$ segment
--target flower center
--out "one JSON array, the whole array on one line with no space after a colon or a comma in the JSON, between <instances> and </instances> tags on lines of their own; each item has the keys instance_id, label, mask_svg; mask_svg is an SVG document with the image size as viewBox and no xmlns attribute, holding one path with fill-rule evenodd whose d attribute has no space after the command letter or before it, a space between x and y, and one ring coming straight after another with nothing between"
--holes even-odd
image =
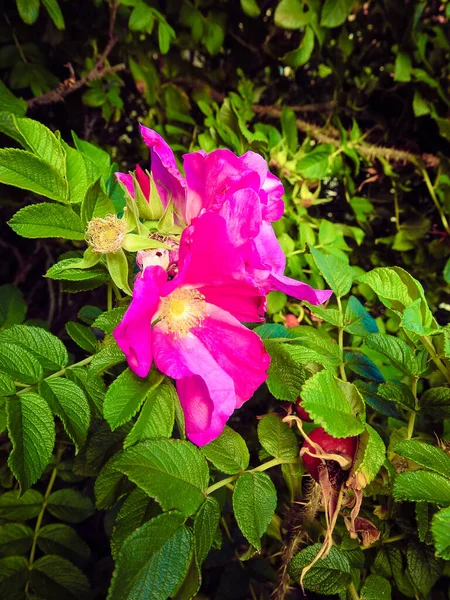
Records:
<instances>
[{"instance_id":1,"label":"flower center","mask_svg":"<svg viewBox=\"0 0 450 600\"><path fill-rule=\"evenodd\" d=\"M161 307L159 313L159 318L161 326L168 332L172 333L175 337L180 338L186 336L193 327L200 326L206 315L206 304L204 296L196 289L184 287L175 290L170 294L161 300Z\"/></svg>"},{"instance_id":2,"label":"flower center","mask_svg":"<svg viewBox=\"0 0 450 600\"><path fill-rule=\"evenodd\" d=\"M86 232L86 239L88 244L93 248L94 252L103 253L113 253L118 251L122 246L126 231L126 222L121 220L116 215L110 214L102 218L93 218L88 224Z\"/></svg>"}]
</instances>

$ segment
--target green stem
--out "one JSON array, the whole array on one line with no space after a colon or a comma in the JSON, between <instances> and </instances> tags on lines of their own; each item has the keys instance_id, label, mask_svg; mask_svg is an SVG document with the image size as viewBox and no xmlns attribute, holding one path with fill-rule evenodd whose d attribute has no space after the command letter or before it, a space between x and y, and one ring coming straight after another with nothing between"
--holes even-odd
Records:
<instances>
[{"instance_id":1,"label":"green stem","mask_svg":"<svg viewBox=\"0 0 450 600\"><path fill-rule=\"evenodd\" d=\"M343 361L343 350L344 346L343 341L343 334L344 332L343 327L339 326L338 331L338 342L342 359ZM343 322L343 314L341 298L337 295L336 298L340 315L340 321ZM340 366L339 366L341 378L342 380L347 381L344 362L341 362Z\"/></svg>"},{"instance_id":2,"label":"green stem","mask_svg":"<svg viewBox=\"0 0 450 600\"><path fill-rule=\"evenodd\" d=\"M111 281L109 281L107 285L107 311L108 311L112 310L113 306L112 299L112 288Z\"/></svg>"},{"instance_id":3,"label":"green stem","mask_svg":"<svg viewBox=\"0 0 450 600\"><path fill-rule=\"evenodd\" d=\"M450 373L444 364L438 356L435 350L432 342L429 336L422 336L420 339L422 343L433 360L437 367L445 377L450 384Z\"/></svg>"},{"instance_id":4,"label":"green stem","mask_svg":"<svg viewBox=\"0 0 450 600\"><path fill-rule=\"evenodd\" d=\"M408 423L407 433L407 437L406 439L410 440L413 435L415 422L416 418L416 414L415 410L410 412ZM415 406L413 407L417 410L418 406L417 405L417 385L418 379L415 377L413 377L412 384L412 394L413 392Z\"/></svg>"},{"instance_id":5,"label":"green stem","mask_svg":"<svg viewBox=\"0 0 450 600\"><path fill-rule=\"evenodd\" d=\"M37 519L33 536L32 546L30 551L30 555L28 563L28 570L31 571L35 556L37 546L37 542L42 522L48 502L51 493L55 482L60 461L62 456L63 449L59 448L56 454L56 462L50 477L48 485L44 497L42 507ZM30 579L29 577L25 589L26 595L29 591Z\"/></svg>"},{"instance_id":6,"label":"green stem","mask_svg":"<svg viewBox=\"0 0 450 600\"><path fill-rule=\"evenodd\" d=\"M264 463L253 469L245 471L243 472L261 472L282 464L292 464L297 462L298 458L290 459L285 459L275 458L265 463ZM242 473L240 473L226 478L219 481L212 485L206 490L206 494L209 495L222 487L227 485L240 477Z\"/></svg>"},{"instance_id":7,"label":"green stem","mask_svg":"<svg viewBox=\"0 0 450 600\"><path fill-rule=\"evenodd\" d=\"M360 597L353 583L353 582L349 585L348 591L352 599L353 600L360 600Z\"/></svg>"},{"instance_id":8,"label":"green stem","mask_svg":"<svg viewBox=\"0 0 450 600\"><path fill-rule=\"evenodd\" d=\"M421 173L428 189L430 195L439 213L443 227L450 236L450 226L441 206L434 189L426 169L422 167Z\"/></svg>"},{"instance_id":9,"label":"green stem","mask_svg":"<svg viewBox=\"0 0 450 600\"><path fill-rule=\"evenodd\" d=\"M416 413L413 411L411 411L409 417L407 431L407 435L406 439L409 440L411 439L413 434L416 416Z\"/></svg>"},{"instance_id":10,"label":"green stem","mask_svg":"<svg viewBox=\"0 0 450 600\"><path fill-rule=\"evenodd\" d=\"M55 378L59 377L65 374L67 370L76 367L83 366L90 363L93 359L95 355L92 355L83 360L63 368L59 371L43 379L45 381ZM38 384L34 384L26 387L18 392L17 391L17 395L27 392L34 388Z\"/></svg>"}]
</instances>

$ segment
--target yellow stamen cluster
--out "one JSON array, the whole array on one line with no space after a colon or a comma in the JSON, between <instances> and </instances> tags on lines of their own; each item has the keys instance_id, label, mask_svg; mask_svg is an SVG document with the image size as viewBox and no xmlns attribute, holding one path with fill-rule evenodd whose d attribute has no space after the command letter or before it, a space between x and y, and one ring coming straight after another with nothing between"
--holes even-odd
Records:
<instances>
[{"instance_id":1,"label":"yellow stamen cluster","mask_svg":"<svg viewBox=\"0 0 450 600\"><path fill-rule=\"evenodd\" d=\"M186 336L193 327L200 326L206 315L206 304L204 296L196 289L184 287L175 290L161 301L161 307L158 315L160 324L166 331L172 333L175 337L180 338Z\"/></svg>"},{"instance_id":2,"label":"yellow stamen cluster","mask_svg":"<svg viewBox=\"0 0 450 600\"><path fill-rule=\"evenodd\" d=\"M121 220L115 215L110 214L102 218L94 218L88 223L86 233L86 242L92 247L94 252L106 254L109 253L114 253L121 249L126 232L127 225L125 221Z\"/></svg>"}]
</instances>

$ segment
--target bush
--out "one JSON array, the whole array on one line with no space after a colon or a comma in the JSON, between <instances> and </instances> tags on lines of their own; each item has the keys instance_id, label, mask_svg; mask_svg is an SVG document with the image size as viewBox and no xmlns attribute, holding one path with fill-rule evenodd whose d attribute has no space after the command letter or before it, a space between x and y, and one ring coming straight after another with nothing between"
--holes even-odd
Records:
<instances>
[{"instance_id":1,"label":"bush","mask_svg":"<svg viewBox=\"0 0 450 600\"><path fill-rule=\"evenodd\" d=\"M0 242L4 252L0 293L0 421L2 464L0 470L0 596L6 599L243 598L448 598L450 547L450 339L448 294L450 285L449 54L450 2L313 0L191 2L7 0L3 9L0 56L0 184L5 226ZM283 184L284 215L280 218L276 181L253 155L245 164L227 154L206 169L184 162L188 184L204 191L184 197L183 154L223 148L239 156L249 151L260 154ZM226 402L241 403L224 428L212 423ZM285 275L310 287L284 279L271 226L286 257ZM266 323L251 319L267 297ZM154 130L176 154L177 164L169 160ZM198 196L208 210L200 216L194 209ZM253 241L265 227L264 250ZM223 324L210 329L211 310ZM253 266L262 252L268 269ZM202 327L201 344L190 331ZM246 216L233 212L242 200Z\"/></svg>"}]
</instances>

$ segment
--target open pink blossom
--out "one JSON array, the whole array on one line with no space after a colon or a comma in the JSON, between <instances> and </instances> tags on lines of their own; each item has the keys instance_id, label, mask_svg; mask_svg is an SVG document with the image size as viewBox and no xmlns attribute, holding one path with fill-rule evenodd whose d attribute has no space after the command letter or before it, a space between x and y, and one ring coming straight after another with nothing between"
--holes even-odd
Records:
<instances>
[{"instance_id":1,"label":"open pink blossom","mask_svg":"<svg viewBox=\"0 0 450 600\"><path fill-rule=\"evenodd\" d=\"M269 172L266 162L260 155L250 151L240 157L225 149L218 149L208 154L203 151L184 154L185 178L178 170L173 152L160 135L151 129L141 126L141 133L150 150L151 172L164 207L172 198L177 214L187 225L196 217L206 211L216 212L225 218L229 236L234 246L239 248L248 267L247 272L252 278L254 283L266 293L272 290L279 290L296 298L315 304L324 303L333 293L329 290L316 290L306 284L284 276L286 259L273 230L271 222L280 219L284 212L283 187L279 179ZM129 175L116 174L117 178L130 188Z\"/></svg>"},{"instance_id":2,"label":"open pink blossom","mask_svg":"<svg viewBox=\"0 0 450 600\"><path fill-rule=\"evenodd\" d=\"M233 411L244 403L266 379L270 359L260 338L241 324L239 320L260 321L265 299L254 285L250 282L240 253L231 243L227 234L225 220L220 215L206 212L183 232L180 245L179 274L169 282L167 272L159 265L148 265L135 282L132 301L123 319L113 332L116 341L126 355L130 368L141 377L147 376L153 362L160 371L175 380L185 417L187 437L197 445L207 444L220 434Z\"/></svg>"}]
</instances>

